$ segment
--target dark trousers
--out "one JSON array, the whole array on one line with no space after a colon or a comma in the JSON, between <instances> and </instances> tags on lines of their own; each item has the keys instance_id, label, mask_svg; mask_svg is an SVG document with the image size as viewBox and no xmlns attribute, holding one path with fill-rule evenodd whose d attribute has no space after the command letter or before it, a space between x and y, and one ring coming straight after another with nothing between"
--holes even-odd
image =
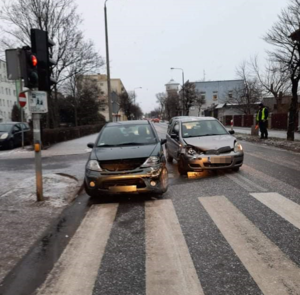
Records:
<instances>
[{"instance_id":1,"label":"dark trousers","mask_svg":"<svg viewBox=\"0 0 300 295\"><path fill-rule=\"evenodd\" d=\"M261 138L263 138L267 139L268 137L267 124L267 120L266 122L260 121L259 122L259 126L261 134Z\"/></svg>"}]
</instances>

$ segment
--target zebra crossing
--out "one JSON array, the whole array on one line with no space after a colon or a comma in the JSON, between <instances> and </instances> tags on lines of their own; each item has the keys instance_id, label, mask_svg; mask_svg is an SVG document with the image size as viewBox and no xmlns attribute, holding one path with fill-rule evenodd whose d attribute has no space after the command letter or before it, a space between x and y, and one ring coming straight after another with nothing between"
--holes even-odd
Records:
<instances>
[{"instance_id":1,"label":"zebra crossing","mask_svg":"<svg viewBox=\"0 0 300 295\"><path fill-rule=\"evenodd\" d=\"M296 252L291 255L287 249L289 240L286 232L286 244L274 243L272 236L252 221L229 195L218 195L216 196L201 196L188 203L181 213L177 200L167 199L148 201L136 205L133 209L127 204L101 204L92 206L45 282L37 291L38 295L63 294L82 295L115 294L178 295L184 294L207 295L230 294L260 294L271 295L300 294L300 252ZM289 228L293 228L296 243L300 238L300 205L278 193L266 192L263 187L256 186L256 192L252 193L253 185L248 182L249 190L244 187L249 193L243 201L247 200L257 202L277 216L279 231L286 229L281 224L288 224ZM114 246L114 253L109 249ZM236 177L240 182L242 177ZM185 202L182 197L179 202Z\"/></svg>"}]
</instances>

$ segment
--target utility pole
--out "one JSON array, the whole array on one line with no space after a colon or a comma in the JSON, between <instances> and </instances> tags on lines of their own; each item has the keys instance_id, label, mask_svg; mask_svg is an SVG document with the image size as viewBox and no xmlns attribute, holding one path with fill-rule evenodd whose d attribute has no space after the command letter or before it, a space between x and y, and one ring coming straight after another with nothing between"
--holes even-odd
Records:
<instances>
[{"instance_id":1,"label":"utility pole","mask_svg":"<svg viewBox=\"0 0 300 295\"><path fill-rule=\"evenodd\" d=\"M111 122L113 121L112 114L111 94L111 86L110 73L109 54L108 34L107 17L107 11L106 2L109 0L106 0L104 5L105 23L105 28L106 46L106 54L107 72L107 80L108 98L109 116L109 121Z\"/></svg>"}]
</instances>

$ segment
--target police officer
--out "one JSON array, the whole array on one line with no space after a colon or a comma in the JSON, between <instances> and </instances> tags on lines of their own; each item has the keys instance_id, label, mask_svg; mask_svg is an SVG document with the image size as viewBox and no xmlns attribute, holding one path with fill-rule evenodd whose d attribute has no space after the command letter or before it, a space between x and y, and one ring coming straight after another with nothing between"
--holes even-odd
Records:
<instances>
[{"instance_id":1,"label":"police officer","mask_svg":"<svg viewBox=\"0 0 300 295\"><path fill-rule=\"evenodd\" d=\"M262 104L264 103L260 103L259 106L259 110L257 114L256 120L259 126L261 134L261 139L268 139L268 133L267 129L268 123L268 109Z\"/></svg>"}]
</instances>

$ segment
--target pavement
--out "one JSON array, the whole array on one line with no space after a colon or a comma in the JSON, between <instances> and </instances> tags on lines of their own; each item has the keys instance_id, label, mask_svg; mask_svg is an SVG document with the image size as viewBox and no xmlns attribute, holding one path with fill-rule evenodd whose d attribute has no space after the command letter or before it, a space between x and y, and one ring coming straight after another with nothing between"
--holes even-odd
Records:
<instances>
[{"instance_id":1,"label":"pavement","mask_svg":"<svg viewBox=\"0 0 300 295\"><path fill-rule=\"evenodd\" d=\"M183 295L267 294L269 295L300 294L300 184L299 180L300 166L300 154L272 147L243 142L245 153L245 160L240 172L203 173L195 179L179 176L176 161L168 164L170 186L168 191L161 200L151 196L116 196L105 202L98 200L91 200L77 228L71 233L61 232L61 239L68 235L68 242L62 247L51 248L46 245L39 251L32 252L30 259L30 273L26 265L0 287L0 294L26 295L34 293L41 295L55 294L85 295L112 294ZM50 269L44 267L45 262L33 257L41 257L45 251L53 265ZM154 124L161 138L165 138L167 124ZM56 161L54 165L59 170L64 161ZM67 164L69 156L62 158ZM79 197L89 199L84 193ZM35 275L39 268L40 278ZM72 218L67 219L72 224Z\"/></svg>"},{"instance_id":2,"label":"pavement","mask_svg":"<svg viewBox=\"0 0 300 295\"><path fill-rule=\"evenodd\" d=\"M288 138L287 137L287 131L283 130L278 130L268 129L269 138L270 137L284 139ZM251 134L251 128L237 127L234 126L233 130L234 129L236 133L247 134ZM295 132L295 136L294 134L295 140L300 140L300 132ZM230 127L227 127L228 130L230 130Z\"/></svg>"}]
</instances>

